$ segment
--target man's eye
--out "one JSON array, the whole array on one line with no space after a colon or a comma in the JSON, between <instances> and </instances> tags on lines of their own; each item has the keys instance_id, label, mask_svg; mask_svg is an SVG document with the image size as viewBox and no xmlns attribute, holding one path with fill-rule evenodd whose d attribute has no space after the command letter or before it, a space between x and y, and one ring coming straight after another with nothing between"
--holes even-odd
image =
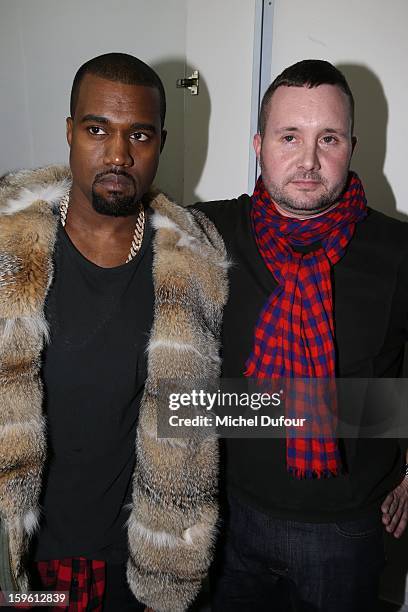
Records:
<instances>
[{"instance_id":1,"label":"man's eye","mask_svg":"<svg viewBox=\"0 0 408 612\"><path fill-rule=\"evenodd\" d=\"M336 140L333 136L326 136L322 139L325 145L326 144L331 144L337 141Z\"/></svg>"},{"instance_id":2,"label":"man's eye","mask_svg":"<svg viewBox=\"0 0 408 612\"><path fill-rule=\"evenodd\" d=\"M148 138L149 137L145 134L140 132L136 132L131 135L131 138L138 141L146 141Z\"/></svg>"},{"instance_id":3,"label":"man's eye","mask_svg":"<svg viewBox=\"0 0 408 612\"><path fill-rule=\"evenodd\" d=\"M93 135L103 135L107 133L101 128L97 126L90 126L88 129L89 133Z\"/></svg>"},{"instance_id":4,"label":"man's eye","mask_svg":"<svg viewBox=\"0 0 408 612\"><path fill-rule=\"evenodd\" d=\"M295 140L295 136L293 135L285 135L283 138L284 141L290 143L294 141Z\"/></svg>"}]
</instances>

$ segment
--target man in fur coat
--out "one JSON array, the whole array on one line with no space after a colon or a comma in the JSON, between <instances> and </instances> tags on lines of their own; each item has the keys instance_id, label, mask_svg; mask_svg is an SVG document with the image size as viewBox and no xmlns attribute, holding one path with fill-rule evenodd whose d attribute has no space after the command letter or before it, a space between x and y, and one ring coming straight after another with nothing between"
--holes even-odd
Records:
<instances>
[{"instance_id":1,"label":"man in fur coat","mask_svg":"<svg viewBox=\"0 0 408 612\"><path fill-rule=\"evenodd\" d=\"M0 582L2 592L31 589L70 592L70 610L155 610L159 612L185 611L194 598L209 566L217 512L216 503L217 446L214 439L160 439L157 435L158 386L161 380L179 381L219 374L218 335L227 289L224 245L211 223L198 211L187 211L151 188L164 142L165 95L158 74L136 58L122 54L108 54L92 59L81 67L74 80L71 97L71 115L67 120L67 138L70 148L70 169L58 166L11 173L0 181Z\"/></svg>"}]
</instances>

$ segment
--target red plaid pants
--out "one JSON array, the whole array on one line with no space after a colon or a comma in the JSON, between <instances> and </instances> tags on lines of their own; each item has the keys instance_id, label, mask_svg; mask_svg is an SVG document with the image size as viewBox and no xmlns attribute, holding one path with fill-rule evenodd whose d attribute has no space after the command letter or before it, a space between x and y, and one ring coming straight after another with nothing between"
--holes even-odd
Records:
<instances>
[{"instance_id":1,"label":"red plaid pants","mask_svg":"<svg viewBox=\"0 0 408 612\"><path fill-rule=\"evenodd\" d=\"M56 560L40 561L36 563L41 583L44 590L69 592L69 605L63 607L51 606L48 610L57 611L65 610L69 612L102 612L103 599L105 590L106 570L105 561L91 560L81 557Z\"/></svg>"}]
</instances>

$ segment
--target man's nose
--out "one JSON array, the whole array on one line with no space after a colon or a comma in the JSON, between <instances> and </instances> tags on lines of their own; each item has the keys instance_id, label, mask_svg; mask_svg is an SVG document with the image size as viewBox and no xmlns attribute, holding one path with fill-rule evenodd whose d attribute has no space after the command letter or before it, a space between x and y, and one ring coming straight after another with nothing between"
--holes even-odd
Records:
<instances>
[{"instance_id":1,"label":"man's nose","mask_svg":"<svg viewBox=\"0 0 408 612\"><path fill-rule=\"evenodd\" d=\"M128 138L120 135L114 135L109 140L106 146L104 160L105 165L110 166L120 166L129 167L133 165L133 159L130 153L131 144Z\"/></svg>"},{"instance_id":2,"label":"man's nose","mask_svg":"<svg viewBox=\"0 0 408 612\"><path fill-rule=\"evenodd\" d=\"M305 142L301 150L298 162L298 167L303 169L306 171L311 171L318 170L321 168L318 151L318 143L314 141Z\"/></svg>"}]
</instances>

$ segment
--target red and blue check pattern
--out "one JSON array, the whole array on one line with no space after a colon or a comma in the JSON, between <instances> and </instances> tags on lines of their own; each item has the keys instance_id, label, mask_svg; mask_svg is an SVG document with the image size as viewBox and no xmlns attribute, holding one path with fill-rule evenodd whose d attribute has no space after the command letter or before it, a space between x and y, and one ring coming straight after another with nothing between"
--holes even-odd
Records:
<instances>
[{"instance_id":1,"label":"red and blue check pattern","mask_svg":"<svg viewBox=\"0 0 408 612\"><path fill-rule=\"evenodd\" d=\"M247 362L245 375L265 379L289 378L304 379L291 386L291 401L286 414L290 418L305 418L309 428L307 437L301 438L287 435L287 469L298 478L337 475L341 470L341 462L335 433L337 422L335 383L336 365L331 268L341 259L354 233L356 224L367 216L367 205L363 187L356 173L350 173L346 187L336 207L315 218L301 220L280 215L264 185L262 177L258 178L252 199L251 220L259 251L278 284L262 309L256 326L253 351ZM319 243L317 248L307 253L298 252L292 247L309 245ZM324 380L307 382L311 378Z\"/></svg>"}]
</instances>

